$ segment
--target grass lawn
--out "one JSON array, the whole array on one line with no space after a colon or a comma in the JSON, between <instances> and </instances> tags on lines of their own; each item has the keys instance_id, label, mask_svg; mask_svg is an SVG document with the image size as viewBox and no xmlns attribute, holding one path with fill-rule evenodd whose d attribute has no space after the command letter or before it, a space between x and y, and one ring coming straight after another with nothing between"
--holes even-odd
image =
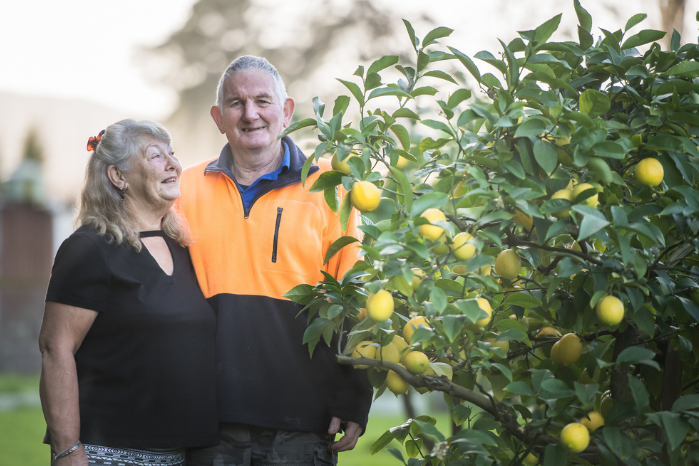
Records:
<instances>
[{"instance_id":1,"label":"grass lawn","mask_svg":"<svg viewBox=\"0 0 699 466\"><path fill-rule=\"evenodd\" d=\"M0 408L0 466L46 466L49 461L49 447L42 444L45 428L43 414L39 406L19 406L13 408ZM389 428L403 424L407 420L401 408L389 413L384 410L378 410L370 415L367 431L361 438L353 451L340 453L338 463L342 466L380 466L401 465L386 449L375 455L370 454L371 445ZM0 374L0 397L20 393L38 393L38 376L22 376L7 374ZM443 411L432 415L437 418L437 428L447 435L450 428L448 415ZM402 446L395 439L389 447L396 447L406 456Z\"/></svg>"},{"instance_id":2,"label":"grass lawn","mask_svg":"<svg viewBox=\"0 0 699 466\"><path fill-rule=\"evenodd\" d=\"M387 451L387 448L395 447L402 452L404 459L408 459L403 446L395 440L383 450L375 455L371 455L370 450L372 445L384 432L392 427L398 426L404 423L408 419L401 411L394 414L386 414L384 413L370 414L367 432L360 438L358 443L353 451L340 453L338 462L339 466L400 466L401 463ZM429 414L437 419L437 427L446 437L450 436L450 421L447 413L441 412Z\"/></svg>"}]
</instances>

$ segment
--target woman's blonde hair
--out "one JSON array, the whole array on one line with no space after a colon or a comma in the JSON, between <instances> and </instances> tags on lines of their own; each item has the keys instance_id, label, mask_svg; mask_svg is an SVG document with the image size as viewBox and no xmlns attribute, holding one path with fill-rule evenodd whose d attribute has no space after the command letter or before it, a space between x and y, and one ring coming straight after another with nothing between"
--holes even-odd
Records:
<instances>
[{"instance_id":1,"label":"woman's blonde hair","mask_svg":"<svg viewBox=\"0 0 699 466\"><path fill-rule=\"evenodd\" d=\"M92 225L100 235L105 237L107 242L117 244L126 243L138 252L142 248L139 233L134 227L135 222L133 216L125 207L122 196L110 180L107 173L110 166L115 165L120 171L127 172L131 165L131 158L144 150L144 137L150 136L169 144L172 139L166 129L154 121L125 119L117 122L107 127L95 149L89 159L76 222L77 226ZM165 234L183 246L191 244L186 223L173 207L162 218L162 228Z\"/></svg>"}]
</instances>

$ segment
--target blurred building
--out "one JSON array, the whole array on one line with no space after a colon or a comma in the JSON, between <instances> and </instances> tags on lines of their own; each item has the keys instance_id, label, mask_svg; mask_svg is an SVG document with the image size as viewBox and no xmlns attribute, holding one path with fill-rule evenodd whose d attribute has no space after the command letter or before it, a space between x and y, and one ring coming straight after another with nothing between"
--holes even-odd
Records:
<instances>
[{"instance_id":1,"label":"blurred building","mask_svg":"<svg viewBox=\"0 0 699 466\"><path fill-rule=\"evenodd\" d=\"M46 196L40 152L32 151L30 135L23 160L2 187L0 201L0 371L11 372L34 372L39 371L41 360L37 342L44 306L44 300L54 254L54 217L63 218L67 209L50 207Z\"/></svg>"}]
</instances>

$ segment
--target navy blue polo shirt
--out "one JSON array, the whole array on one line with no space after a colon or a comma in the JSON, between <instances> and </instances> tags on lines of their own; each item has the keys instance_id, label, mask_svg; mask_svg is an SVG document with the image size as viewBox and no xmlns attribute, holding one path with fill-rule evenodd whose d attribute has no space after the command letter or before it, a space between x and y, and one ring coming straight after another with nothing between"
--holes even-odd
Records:
<instances>
[{"instance_id":1,"label":"navy blue polo shirt","mask_svg":"<svg viewBox=\"0 0 699 466\"><path fill-rule=\"evenodd\" d=\"M279 175L284 171L288 171L290 164L290 154L288 146L283 140L282 144L284 148L284 154L282 163L278 169L270 173L261 176L250 185L246 187L237 184L239 190L243 201L244 207L247 210L255 196L259 190L264 179L265 180L276 181Z\"/></svg>"}]
</instances>

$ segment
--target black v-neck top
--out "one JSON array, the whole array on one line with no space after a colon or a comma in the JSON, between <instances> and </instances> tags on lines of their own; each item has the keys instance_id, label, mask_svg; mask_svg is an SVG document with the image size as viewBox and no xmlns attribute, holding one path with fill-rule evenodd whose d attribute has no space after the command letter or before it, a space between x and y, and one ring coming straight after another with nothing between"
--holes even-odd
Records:
<instances>
[{"instance_id":1,"label":"black v-neck top","mask_svg":"<svg viewBox=\"0 0 699 466\"><path fill-rule=\"evenodd\" d=\"M81 438L82 443L127 448L165 448L209 446L218 443L218 426L215 395L215 315L199 288L188 251L160 231L141 233L142 237L163 236L172 254L174 269L172 275L166 274L145 246L138 252L126 245L110 245L90 227L84 225L63 242L56 256L46 300L92 310L99 313L75 355L79 387Z\"/></svg>"}]
</instances>

